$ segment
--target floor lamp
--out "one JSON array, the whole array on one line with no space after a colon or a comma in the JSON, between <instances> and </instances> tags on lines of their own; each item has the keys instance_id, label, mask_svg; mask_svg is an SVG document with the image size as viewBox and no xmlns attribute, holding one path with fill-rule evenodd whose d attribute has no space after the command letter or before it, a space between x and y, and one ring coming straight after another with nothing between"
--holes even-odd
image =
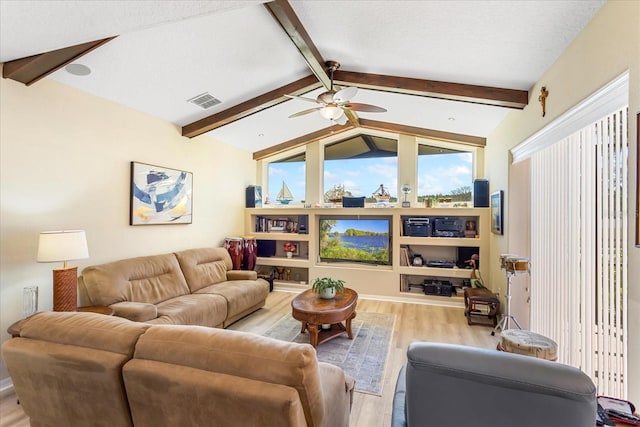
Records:
<instances>
[{"instance_id":1,"label":"floor lamp","mask_svg":"<svg viewBox=\"0 0 640 427\"><path fill-rule=\"evenodd\" d=\"M500 322L496 325L491 333L492 337L499 330L503 331L510 328L509 324L511 320L520 330L522 328L510 311L510 303L511 295L510 291L511 281L514 275L524 273L530 273L530 262L528 258L519 257L514 255L501 255L500 258L501 269L505 270L507 280L506 295L506 307L507 313L501 318Z\"/></svg>"},{"instance_id":2,"label":"floor lamp","mask_svg":"<svg viewBox=\"0 0 640 427\"><path fill-rule=\"evenodd\" d=\"M88 258L88 251L85 230L66 230L64 231L48 231L40 233L37 260L39 262L63 262L63 267L54 269L53 272L53 311L77 311L77 266L67 266L67 261Z\"/></svg>"}]
</instances>

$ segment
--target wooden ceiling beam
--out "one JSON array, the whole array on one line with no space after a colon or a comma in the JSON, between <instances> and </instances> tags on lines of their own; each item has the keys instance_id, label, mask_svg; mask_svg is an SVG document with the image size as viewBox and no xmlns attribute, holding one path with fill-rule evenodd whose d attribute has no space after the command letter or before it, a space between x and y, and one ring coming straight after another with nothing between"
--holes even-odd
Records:
<instances>
[{"instance_id":1,"label":"wooden ceiling beam","mask_svg":"<svg viewBox=\"0 0 640 427\"><path fill-rule=\"evenodd\" d=\"M355 86L359 88L443 99L519 109L523 109L528 103L528 91L464 84L383 75L337 70L334 74L334 82L339 85Z\"/></svg>"},{"instance_id":2,"label":"wooden ceiling beam","mask_svg":"<svg viewBox=\"0 0 640 427\"><path fill-rule=\"evenodd\" d=\"M335 135L354 129L353 125L349 124L343 125L334 125L311 133L276 145L253 153L253 160L260 160L298 147L303 146L327 137Z\"/></svg>"},{"instance_id":3,"label":"wooden ceiling beam","mask_svg":"<svg viewBox=\"0 0 640 427\"><path fill-rule=\"evenodd\" d=\"M67 47L36 55L11 61L4 63L3 70L3 77L17 81L29 86L43 78L92 51L117 37L116 36Z\"/></svg>"},{"instance_id":4,"label":"wooden ceiling beam","mask_svg":"<svg viewBox=\"0 0 640 427\"><path fill-rule=\"evenodd\" d=\"M314 75L310 75L294 82L271 91L232 107L182 127L182 135L191 138L202 134L248 116L284 102L291 99L283 96L287 94L294 95L301 95L322 86Z\"/></svg>"},{"instance_id":5,"label":"wooden ceiling beam","mask_svg":"<svg viewBox=\"0 0 640 427\"><path fill-rule=\"evenodd\" d=\"M360 128L400 134L423 138L433 139L441 141L451 142L478 147L486 147L486 138L475 136L435 130L397 124L393 123L383 122L365 119L360 119Z\"/></svg>"},{"instance_id":6,"label":"wooden ceiling beam","mask_svg":"<svg viewBox=\"0 0 640 427\"><path fill-rule=\"evenodd\" d=\"M287 0L277 0L263 4L282 28L300 52L307 63L309 67L316 77L328 91L331 87L331 80L324 60L291 6Z\"/></svg>"}]
</instances>

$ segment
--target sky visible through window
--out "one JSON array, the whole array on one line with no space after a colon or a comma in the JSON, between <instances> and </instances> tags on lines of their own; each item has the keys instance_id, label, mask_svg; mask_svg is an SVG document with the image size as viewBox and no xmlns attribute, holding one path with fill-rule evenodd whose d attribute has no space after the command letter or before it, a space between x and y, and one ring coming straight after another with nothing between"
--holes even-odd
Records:
<instances>
[{"instance_id":1,"label":"sky visible through window","mask_svg":"<svg viewBox=\"0 0 640 427\"><path fill-rule=\"evenodd\" d=\"M324 180L324 191L331 189L335 185L342 185L356 197L361 196L369 197L383 184L389 191L392 197L398 197L397 169L398 169L397 157L335 160L325 161ZM445 194L450 194L452 190L465 186L472 186L472 153L447 153L418 156L418 196ZM305 198L305 162L300 162L269 163L269 198L271 203L276 203L277 195L284 181L292 194L294 199L291 203L299 204ZM323 201L304 201L313 204Z\"/></svg>"}]
</instances>

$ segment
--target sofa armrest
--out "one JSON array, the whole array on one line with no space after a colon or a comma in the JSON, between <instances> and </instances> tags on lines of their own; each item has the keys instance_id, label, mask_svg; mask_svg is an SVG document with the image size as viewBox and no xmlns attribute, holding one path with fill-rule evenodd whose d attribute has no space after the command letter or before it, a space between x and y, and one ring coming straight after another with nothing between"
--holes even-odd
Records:
<instances>
[{"instance_id":1,"label":"sofa armrest","mask_svg":"<svg viewBox=\"0 0 640 427\"><path fill-rule=\"evenodd\" d=\"M257 280L257 272L250 270L227 270L227 280L231 281L236 280Z\"/></svg>"},{"instance_id":2,"label":"sofa armrest","mask_svg":"<svg viewBox=\"0 0 640 427\"><path fill-rule=\"evenodd\" d=\"M110 305L109 307L114 310L114 316L122 317L135 322L143 322L158 318L157 308L155 305L147 303L133 302L121 302Z\"/></svg>"},{"instance_id":3,"label":"sofa armrest","mask_svg":"<svg viewBox=\"0 0 640 427\"><path fill-rule=\"evenodd\" d=\"M325 413L323 425L340 427L341 426L348 427L353 395L353 391L355 383L354 379L346 374L340 367L326 363L318 362L318 366L320 373L320 377L324 402Z\"/></svg>"},{"instance_id":4,"label":"sofa armrest","mask_svg":"<svg viewBox=\"0 0 640 427\"><path fill-rule=\"evenodd\" d=\"M397 379L394 395L392 409L392 416L391 427L407 427L405 407L406 393L406 364L400 370Z\"/></svg>"}]
</instances>

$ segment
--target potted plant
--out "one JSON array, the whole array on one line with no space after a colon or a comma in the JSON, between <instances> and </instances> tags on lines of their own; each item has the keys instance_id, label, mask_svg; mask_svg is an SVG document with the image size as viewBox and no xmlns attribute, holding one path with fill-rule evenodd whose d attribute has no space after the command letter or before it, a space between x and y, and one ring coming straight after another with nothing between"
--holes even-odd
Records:
<instances>
[{"instance_id":1,"label":"potted plant","mask_svg":"<svg viewBox=\"0 0 640 427\"><path fill-rule=\"evenodd\" d=\"M329 278L328 276L323 278L316 278L312 285L312 290L317 293L318 293L320 297L326 299L330 299L334 298L337 292L343 292L345 287L344 286L344 281L342 280Z\"/></svg>"}]
</instances>

